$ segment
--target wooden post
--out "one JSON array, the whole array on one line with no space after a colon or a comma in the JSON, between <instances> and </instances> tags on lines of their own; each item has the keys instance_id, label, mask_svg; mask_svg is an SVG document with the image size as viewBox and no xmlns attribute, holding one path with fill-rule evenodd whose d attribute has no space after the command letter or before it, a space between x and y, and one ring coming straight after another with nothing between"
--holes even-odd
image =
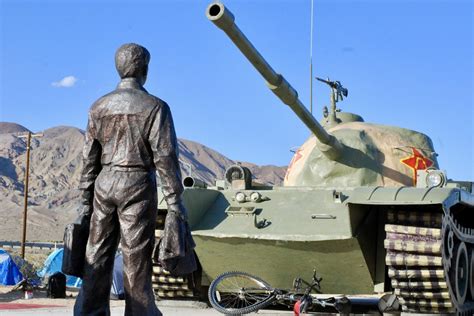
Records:
<instances>
[{"instance_id":1,"label":"wooden post","mask_svg":"<svg viewBox=\"0 0 474 316\"><path fill-rule=\"evenodd\" d=\"M21 252L21 256L24 260L25 256L25 247L26 237L27 215L28 196L29 174L30 153L31 137L31 132L28 132L27 137L27 143L26 164L25 176L24 185L24 202L23 223L22 237Z\"/></svg>"},{"instance_id":2,"label":"wooden post","mask_svg":"<svg viewBox=\"0 0 474 316\"><path fill-rule=\"evenodd\" d=\"M25 171L24 190L24 203L23 222L22 231L21 252L21 256L23 260L25 257L25 245L26 241L27 221L27 217L28 195L29 177L30 161L30 155L31 137L40 137L44 134L33 134L29 131L26 135L17 136L20 138L27 138L26 167Z\"/></svg>"}]
</instances>

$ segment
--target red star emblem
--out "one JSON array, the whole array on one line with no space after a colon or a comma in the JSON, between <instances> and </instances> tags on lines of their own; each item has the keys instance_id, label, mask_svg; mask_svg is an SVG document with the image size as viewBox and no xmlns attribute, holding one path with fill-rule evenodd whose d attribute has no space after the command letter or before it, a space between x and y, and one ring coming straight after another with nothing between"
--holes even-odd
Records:
<instances>
[{"instance_id":1,"label":"red star emblem","mask_svg":"<svg viewBox=\"0 0 474 316\"><path fill-rule=\"evenodd\" d=\"M413 180L415 186L416 182L417 170L425 170L430 167L434 164L433 161L426 157L415 148L411 146L411 148L413 152L412 156L402 159L401 162L411 168L413 172Z\"/></svg>"},{"instance_id":2,"label":"red star emblem","mask_svg":"<svg viewBox=\"0 0 474 316\"><path fill-rule=\"evenodd\" d=\"M304 156L300 153L303 150L301 149L297 149L291 161L289 166L288 167L287 172L285 178L287 179L291 169L296 162Z\"/></svg>"}]
</instances>

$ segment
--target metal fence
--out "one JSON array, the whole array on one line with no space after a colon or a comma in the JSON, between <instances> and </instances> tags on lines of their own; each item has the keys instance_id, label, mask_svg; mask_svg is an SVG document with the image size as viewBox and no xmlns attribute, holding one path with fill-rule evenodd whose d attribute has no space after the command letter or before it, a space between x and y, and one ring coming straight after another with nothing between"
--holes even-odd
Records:
<instances>
[{"instance_id":1,"label":"metal fence","mask_svg":"<svg viewBox=\"0 0 474 316\"><path fill-rule=\"evenodd\" d=\"M63 248L63 242L25 242L25 247L33 249L33 248L38 249L52 249ZM9 249L17 248L21 248L21 242L19 241L0 241L0 247L3 248L11 248Z\"/></svg>"}]
</instances>

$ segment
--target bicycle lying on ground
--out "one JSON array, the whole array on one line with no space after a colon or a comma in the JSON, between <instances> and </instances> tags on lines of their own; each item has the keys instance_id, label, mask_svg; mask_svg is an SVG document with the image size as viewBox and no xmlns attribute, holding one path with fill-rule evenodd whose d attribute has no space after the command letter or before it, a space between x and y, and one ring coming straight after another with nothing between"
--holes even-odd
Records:
<instances>
[{"instance_id":1,"label":"bicycle lying on ground","mask_svg":"<svg viewBox=\"0 0 474 316\"><path fill-rule=\"evenodd\" d=\"M310 294L313 292L321 293L321 289L320 284L322 279L317 277L315 270L311 283L306 282L300 278L296 278L293 284L293 290L285 290L274 288L262 279L245 272L230 271L219 275L211 284L209 288L208 295L210 303L217 311L227 315L240 315L250 313L269 306L279 304L288 306L292 306L296 316L310 311L316 307L327 308L331 308L336 312L342 314L348 314L351 310L351 303L348 298L344 296L324 298L318 298ZM303 291L302 286L307 286Z\"/></svg>"}]
</instances>

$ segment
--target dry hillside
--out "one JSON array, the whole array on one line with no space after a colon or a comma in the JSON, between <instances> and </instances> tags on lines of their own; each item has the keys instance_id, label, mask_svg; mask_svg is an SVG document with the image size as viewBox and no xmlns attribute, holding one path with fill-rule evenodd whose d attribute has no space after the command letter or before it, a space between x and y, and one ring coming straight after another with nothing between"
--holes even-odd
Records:
<instances>
[{"instance_id":1,"label":"dry hillside","mask_svg":"<svg viewBox=\"0 0 474 316\"><path fill-rule=\"evenodd\" d=\"M82 130L72 127L60 126L45 130L42 138L32 139L29 200L28 240L61 240L65 224L72 221L77 215L79 193L77 189L82 162L81 158L84 134ZM25 127L14 123L0 122L0 240L20 240L21 220L23 205L23 185L26 145L24 140L17 136L28 131ZM225 168L235 162L221 154L201 144L187 140L179 139L180 158L183 175L187 175L191 172L196 177L210 184L214 183L215 179L222 179ZM286 168L273 166L259 166L249 163L241 163L251 169L256 181L269 184L281 184Z\"/></svg>"}]
</instances>

